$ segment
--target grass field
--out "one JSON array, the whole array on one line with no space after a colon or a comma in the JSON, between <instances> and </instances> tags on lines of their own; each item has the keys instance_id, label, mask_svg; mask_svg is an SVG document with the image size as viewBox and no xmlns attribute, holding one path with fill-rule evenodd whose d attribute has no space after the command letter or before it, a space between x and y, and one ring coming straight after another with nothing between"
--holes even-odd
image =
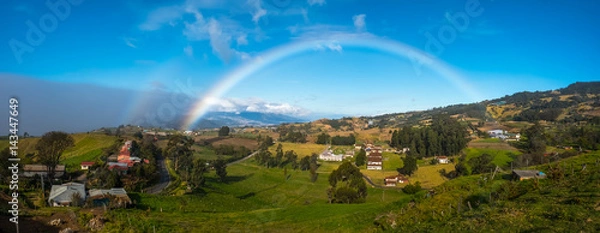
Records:
<instances>
[{"instance_id":1,"label":"grass field","mask_svg":"<svg viewBox=\"0 0 600 233\"><path fill-rule=\"evenodd\" d=\"M93 133L87 134L83 133L81 134L73 134L72 136L75 141L75 146L67 150L63 154L62 159L67 159L84 155L88 155L92 151L99 150L103 148L108 147L114 143L117 137L113 136L108 136L104 134L97 134Z\"/></svg>"},{"instance_id":2,"label":"grass field","mask_svg":"<svg viewBox=\"0 0 600 233\"><path fill-rule=\"evenodd\" d=\"M318 168L319 175L316 182L312 183L308 171L261 167L250 160L227 167L228 177L225 183L217 183L214 172L208 173L206 193L180 196L156 196L141 194L132 195L139 204L137 209L127 210L115 210L110 213L111 219L106 227L108 231L145 232L183 232L195 231L226 232L236 231L251 232L268 230L274 232L338 232L357 231L362 232L374 230L373 221L380 213L391 210L397 205L408 202L412 197L396 190L384 190L368 188L367 203L346 205L338 204L327 204L328 173L337 166L333 163L324 164Z\"/></svg>"},{"instance_id":3,"label":"grass field","mask_svg":"<svg viewBox=\"0 0 600 233\"><path fill-rule=\"evenodd\" d=\"M498 166L503 167L509 166L508 165L513 159L512 155L513 156L521 154L519 151L509 150L485 149L487 148L466 148L465 151L468 160L473 157L478 156L485 153L491 155L493 158L493 163Z\"/></svg>"},{"instance_id":4,"label":"grass field","mask_svg":"<svg viewBox=\"0 0 600 233\"><path fill-rule=\"evenodd\" d=\"M233 138L225 138L221 140L215 141L215 142L211 144L214 146L225 145L242 146L243 146L251 150L255 150L258 149L258 144L257 140L245 138L239 138L235 137Z\"/></svg>"},{"instance_id":5,"label":"grass field","mask_svg":"<svg viewBox=\"0 0 600 233\"><path fill-rule=\"evenodd\" d=\"M303 144L297 143L281 142L284 151L294 150L298 155L300 159L301 158L305 156L309 156L313 153L319 154L324 151L327 147L326 145L317 144L311 143L305 143ZM274 154L279 143L275 143L275 144L270 147L269 146L269 151Z\"/></svg>"},{"instance_id":6,"label":"grass field","mask_svg":"<svg viewBox=\"0 0 600 233\"><path fill-rule=\"evenodd\" d=\"M206 160L215 160L219 158L218 154L217 156L215 152L215 151L203 146L195 145L193 145L192 148L194 151L194 157ZM225 155L221 156L223 159L227 159L231 157L230 155Z\"/></svg>"}]
</instances>

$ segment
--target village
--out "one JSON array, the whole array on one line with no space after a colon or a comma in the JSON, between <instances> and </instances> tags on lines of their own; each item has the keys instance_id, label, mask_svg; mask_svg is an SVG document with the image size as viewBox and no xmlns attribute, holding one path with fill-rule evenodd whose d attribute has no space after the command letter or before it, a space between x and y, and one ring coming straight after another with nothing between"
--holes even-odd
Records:
<instances>
[{"instance_id":1,"label":"village","mask_svg":"<svg viewBox=\"0 0 600 233\"><path fill-rule=\"evenodd\" d=\"M111 187L107 189L86 189L87 173L91 168L95 167L96 162L84 161L80 163L80 170L86 172L72 181L57 185L52 185L47 201L49 206L58 207L81 206L86 204L91 207L99 207L124 208L133 203L123 187ZM149 160L132 155L131 150L132 144L132 140L126 140L116 155L109 156L104 166L100 168L115 172L121 175L126 175L131 168L142 163L149 164ZM40 164L25 164L23 170L23 176L30 178L39 178L42 183L48 176L48 166ZM55 170L54 177L59 178L64 176L66 172L65 165L56 165ZM47 179L46 182L51 182Z\"/></svg>"}]
</instances>

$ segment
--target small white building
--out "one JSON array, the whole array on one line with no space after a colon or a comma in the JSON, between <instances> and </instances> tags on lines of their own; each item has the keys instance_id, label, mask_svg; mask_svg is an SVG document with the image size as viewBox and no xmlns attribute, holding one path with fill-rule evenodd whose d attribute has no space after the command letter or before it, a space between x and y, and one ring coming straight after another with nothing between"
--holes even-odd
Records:
<instances>
[{"instance_id":1,"label":"small white building","mask_svg":"<svg viewBox=\"0 0 600 233\"><path fill-rule=\"evenodd\" d=\"M449 160L447 156L439 156L437 157L438 163L442 164L446 164L449 163Z\"/></svg>"},{"instance_id":2,"label":"small white building","mask_svg":"<svg viewBox=\"0 0 600 233\"><path fill-rule=\"evenodd\" d=\"M323 160L324 161L333 161L340 162L343 160L344 156L343 154L338 155L334 154L331 150L328 150L319 155L319 159Z\"/></svg>"}]
</instances>

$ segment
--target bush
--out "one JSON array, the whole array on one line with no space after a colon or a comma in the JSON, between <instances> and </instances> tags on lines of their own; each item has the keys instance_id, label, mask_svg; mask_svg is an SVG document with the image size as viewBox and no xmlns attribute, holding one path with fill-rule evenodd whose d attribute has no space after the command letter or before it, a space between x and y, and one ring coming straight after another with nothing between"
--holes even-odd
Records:
<instances>
[{"instance_id":1,"label":"bush","mask_svg":"<svg viewBox=\"0 0 600 233\"><path fill-rule=\"evenodd\" d=\"M412 184L410 184L401 189L404 190L402 191L408 194L414 194L420 191L421 191L421 187L420 182L417 181L414 185Z\"/></svg>"}]
</instances>

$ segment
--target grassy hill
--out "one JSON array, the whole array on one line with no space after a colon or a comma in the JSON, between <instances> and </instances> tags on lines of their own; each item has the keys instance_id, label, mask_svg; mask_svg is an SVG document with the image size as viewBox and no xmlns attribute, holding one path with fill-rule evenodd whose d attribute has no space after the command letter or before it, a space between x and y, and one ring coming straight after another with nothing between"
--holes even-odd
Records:
<instances>
[{"instance_id":1,"label":"grassy hill","mask_svg":"<svg viewBox=\"0 0 600 233\"><path fill-rule=\"evenodd\" d=\"M267 168L257 165L252 161L247 161L227 167L228 175L226 183L219 183L213 173L209 174L205 193L176 196L156 196L141 194L133 195L138 203L137 209L123 210L114 210L109 213L109 221L106 231L133 232L152 232L155 228L157 232L189 232L189 228L195 231L227 232L236 231L252 232L268 230L270 232L337 232L358 231L362 232L374 230L372 221L379 213L388 211L408 201L410 197L397 190L384 190L368 188L367 203L350 205L336 204L327 204L328 174L338 166L332 163L318 168L319 177L315 183L310 182L309 172L289 169L285 170L278 168Z\"/></svg>"},{"instance_id":2,"label":"grassy hill","mask_svg":"<svg viewBox=\"0 0 600 233\"><path fill-rule=\"evenodd\" d=\"M425 192L419 194L415 202L402 208L380 216L376 221L382 228L397 231L426 232L502 232L596 232L600 229L600 166L597 161L600 155L597 151L592 153L581 155L548 165L542 165L535 168L548 173L549 179L514 181L508 180L509 175L500 174L490 181L490 174L461 177L446 183L436 188L433 197L425 198ZM583 163L588 166L582 170ZM556 168L554 173L550 167Z\"/></svg>"}]
</instances>

